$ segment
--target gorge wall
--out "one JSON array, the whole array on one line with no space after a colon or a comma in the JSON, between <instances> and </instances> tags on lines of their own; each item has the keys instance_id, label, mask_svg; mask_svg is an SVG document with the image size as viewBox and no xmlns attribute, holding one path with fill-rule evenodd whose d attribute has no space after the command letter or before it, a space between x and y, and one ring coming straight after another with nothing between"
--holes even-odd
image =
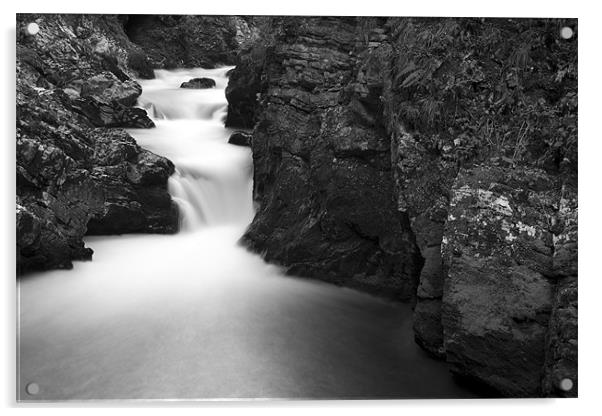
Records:
<instances>
[{"instance_id":1,"label":"gorge wall","mask_svg":"<svg viewBox=\"0 0 602 416\"><path fill-rule=\"evenodd\" d=\"M455 373L508 396L575 396L577 392L577 144L576 140L577 68L576 39L560 39L561 26L576 28L576 20L361 18L274 18L266 25L268 34L240 54L228 88L230 126L253 128L254 191L259 210L242 242L295 273L415 302L414 327L417 342L429 352L450 362ZM558 387L564 377L576 383L568 393Z\"/></svg>"}]
</instances>

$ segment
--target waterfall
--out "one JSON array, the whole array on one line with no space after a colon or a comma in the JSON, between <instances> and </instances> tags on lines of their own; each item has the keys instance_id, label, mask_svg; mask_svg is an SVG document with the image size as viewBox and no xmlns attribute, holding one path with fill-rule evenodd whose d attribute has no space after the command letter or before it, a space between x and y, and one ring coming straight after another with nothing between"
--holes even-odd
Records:
<instances>
[{"instance_id":1,"label":"waterfall","mask_svg":"<svg viewBox=\"0 0 602 416\"><path fill-rule=\"evenodd\" d=\"M173 71L161 70L156 71L156 79L140 81L144 91L139 99L139 105L147 110L157 127L149 130L131 129L130 132L142 146L168 158L175 164L175 173L169 180L169 192L180 208L181 218L181 230L194 231L206 226L221 224L232 224L247 225L253 217L252 194L252 165L250 149L227 144L231 131L222 125L228 108L224 93L227 82L226 74L231 67L210 70L198 69ZM216 81L216 87L208 89L179 89L182 80L206 76Z\"/></svg>"}]
</instances>

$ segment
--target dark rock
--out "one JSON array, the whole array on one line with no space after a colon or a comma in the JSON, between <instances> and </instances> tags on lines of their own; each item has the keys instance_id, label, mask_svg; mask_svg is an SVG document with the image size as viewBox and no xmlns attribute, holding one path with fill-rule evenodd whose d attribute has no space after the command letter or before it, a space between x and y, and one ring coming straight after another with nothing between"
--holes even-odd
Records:
<instances>
[{"instance_id":1,"label":"dark rock","mask_svg":"<svg viewBox=\"0 0 602 416\"><path fill-rule=\"evenodd\" d=\"M188 81L181 84L180 88L199 89L206 89L213 88L217 85L214 80L210 78L193 78Z\"/></svg>"},{"instance_id":2,"label":"dark rock","mask_svg":"<svg viewBox=\"0 0 602 416\"><path fill-rule=\"evenodd\" d=\"M240 18L233 16L166 15L143 15L139 14L127 16L124 27L129 39L143 49L149 58L154 68L200 67L209 68L232 63L238 48L237 31L237 25L241 25Z\"/></svg>"},{"instance_id":3,"label":"dark rock","mask_svg":"<svg viewBox=\"0 0 602 416\"><path fill-rule=\"evenodd\" d=\"M390 160L390 141L380 121L379 105L374 105L382 81L371 75L360 81L356 70L357 58L353 52L357 39L354 19L316 18L289 19L284 18L274 23L286 41L278 42L270 53L257 55L259 63L250 62L249 67L264 67L269 70L262 75L266 86L253 136L254 178L255 195L260 207L243 241L256 251L265 253L266 259L287 266L290 273L317 278L400 299L412 299L415 294L420 261L407 216L398 212L394 199ZM234 76L242 66L238 66L231 76L227 94L230 103L229 118L233 108L243 109L255 105L255 99L249 100L252 90L245 81L240 89L244 106L233 94L239 87ZM374 122L370 125L356 116L359 105ZM356 84L365 87L353 89Z\"/></svg>"},{"instance_id":4,"label":"dark rock","mask_svg":"<svg viewBox=\"0 0 602 416\"><path fill-rule=\"evenodd\" d=\"M242 146L245 146L250 147L252 142L252 134L244 133L246 132L237 131L233 133L232 134L227 142L234 145Z\"/></svg>"}]
</instances>

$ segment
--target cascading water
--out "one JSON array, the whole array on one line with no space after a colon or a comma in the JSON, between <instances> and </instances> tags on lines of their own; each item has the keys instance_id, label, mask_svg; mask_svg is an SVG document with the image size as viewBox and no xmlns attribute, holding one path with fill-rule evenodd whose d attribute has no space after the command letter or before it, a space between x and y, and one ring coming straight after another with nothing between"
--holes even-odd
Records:
<instances>
[{"instance_id":1,"label":"cascading water","mask_svg":"<svg viewBox=\"0 0 602 416\"><path fill-rule=\"evenodd\" d=\"M135 235L87 238L85 242L95 250L93 262L76 262L73 271L52 271L29 276L19 281L18 387L21 400L208 398L328 398L471 397L469 393L453 383L445 365L429 358L413 342L410 307L323 283L284 276L281 270L235 244L253 217L251 189L252 163L249 149L226 144L230 132L224 128L226 68L211 70L156 71L156 79L142 82L143 92L139 102L155 120L156 129L130 131L141 146L171 159L177 168L168 186L182 213L182 231L175 235ZM207 90L178 89L181 82L200 75L216 80L216 88ZM26 393L26 385L36 383L40 391L33 395Z\"/></svg>"}]
</instances>

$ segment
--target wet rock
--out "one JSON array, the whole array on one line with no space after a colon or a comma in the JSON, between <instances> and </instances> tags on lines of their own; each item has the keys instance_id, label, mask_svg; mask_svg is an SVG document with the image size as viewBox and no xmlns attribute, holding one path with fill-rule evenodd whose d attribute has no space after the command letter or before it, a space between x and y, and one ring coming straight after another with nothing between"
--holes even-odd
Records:
<instances>
[{"instance_id":1,"label":"wet rock","mask_svg":"<svg viewBox=\"0 0 602 416\"><path fill-rule=\"evenodd\" d=\"M136 128L151 128L155 127L154 123L148 116L145 110L140 108L127 107L116 102L109 103L101 101L93 97L88 97L84 98L79 98L69 101L68 104L72 110L83 115L96 127L113 127Z\"/></svg>"},{"instance_id":2,"label":"wet rock","mask_svg":"<svg viewBox=\"0 0 602 416\"><path fill-rule=\"evenodd\" d=\"M438 358L444 358L445 354L442 319L441 311L442 305L441 298L430 299L426 298L420 298L417 302L414 311L414 322L413 327L415 335L415 342L431 354Z\"/></svg>"},{"instance_id":3,"label":"wet rock","mask_svg":"<svg viewBox=\"0 0 602 416\"><path fill-rule=\"evenodd\" d=\"M247 133L239 131L237 131L232 134L227 142L234 145L250 147L252 142L252 134Z\"/></svg>"},{"instance_id":4,"label":"wet rock","mask_svg":"<svg viewBox=\"0 0 602 416\"><path fill-rule=\"evenodd\" d=\"M217 85L214 80L210 78L193 78L188 81L181 84L180 88L199 89L206 89L213 88Z\"/></svg>"}]
</instances>

